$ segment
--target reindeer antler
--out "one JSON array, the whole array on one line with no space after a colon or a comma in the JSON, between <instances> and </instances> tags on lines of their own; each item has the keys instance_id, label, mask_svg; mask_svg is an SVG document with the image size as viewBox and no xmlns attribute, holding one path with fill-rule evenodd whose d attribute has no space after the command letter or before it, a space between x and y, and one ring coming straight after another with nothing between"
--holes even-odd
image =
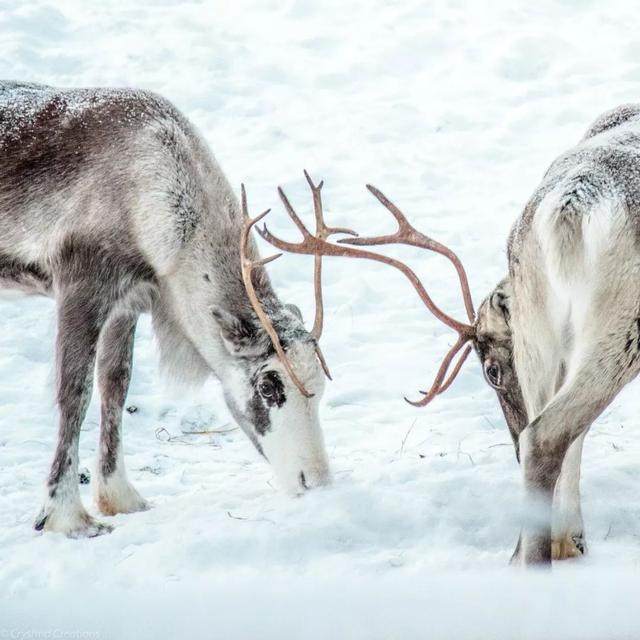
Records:
<instances>
[{"instance_id":1,"label":"reindeer antler","mask_svg":"<svg viewBox=\"0 0 640 640\"><path fill-rule=\"evenodd\" d=\"M416 230L397 207L375 187L367 185L368 190L389 210L398 223L398 229L395 234L365 238L361 237L340 239L338 245L329 243L321 234L311 235L293 209L281 188L277 189L289 215L303 235L303 241L298 243L288 242L274 236L266 227L256 229L263 239L283 251L316 256L316 266L321 256L338 256L372 260L393 266L404 274L409 280L425 305L438 319L458 333L458 339L445 356L430 389L422 392L425 396L421 401L406 401L415 406L425 406L437 395L446 390L454 380L472 349L469 345L464 351L448 377L447 373L452 361L460 351L475 335L474 319L475 315L466 273L458 257L448 248ZM396 243L414 246L436 252L448 258L456 269L460 281L466 312L471 324L460 322L444 312L434 303L414 271L401 261L368 250L349 247L343 245L370 246ZM311 186L313 184L305 170L305 175ZM319 221L318 213L316 208L316 220ZM344 231L346 230L330 230L330 232ZM314 205L316 200L314 191Z\"/></svg>"},{"instance_id":2,"label":"reindeer antler","mask_svg":"<svg viewBox=\"0 0 640 640\"><path fill-rule=\"evenodd\" d=\"M340 233L357 236L357 233L348 228L332 227L326 226L323 215L323 210L321 192L324 182L315 185L306 170L303 172L312 192L316 225L316 232L315 237L323 241L328 239L332 235ZM318 340L321 336L323 328L323 299L321 283L322 273L322 254L316 252L314 264L314 288L316 303L316 313L311 334ZM298 225L299 218L295 213L282 189L278 187L278 191L289 214L294 220L303 234L308 233L303 225Z\"/></svg>"},{"instance_id":3,"label":"reindeer antler","mask_svg":"<svg viewBox=\"0 0 640 640\"><path fill-rule=\"evenodd\" d=\"M360 237L353 239L342 239L337 242L360 246L370 246L386 244L404 244L433 251L446 257L451 261L457 272L460 282L465 307L469 321L473 325L475 318L475 313L467 277L461 262L457 256L452 250L415 229L408 221L405 215L378 189L374 185L367 184L366 187L394 217L398 224L398 230L393 234L371 237Z\"/></svg>"},{"instance_id":4,"label":"reindeer antler","mask_svg":"<svg viewBox=\"0 0 640 640\"><path fill-rule=\"evenodd\" d=\"M312 397L297 376L283 348L278 335L270 319L259 300L254 287L252 277L253 268L263 266L283 255L278 254L256 261L250 259L247 255L247 249L251 230L255 224L264 218L271 210L267 210L255 218L251 219L248 214L246 193L244 184L241 184L241 194L243 221L240 244L241 272L246 291L251 304L263 327L268 335L279 358L295 385L305 397Z\"/></svg>"},{"instance_id":5,"label":"reindeer antler","mask_svg":"<svg viewBox=\"0 0 640 640\"><path fill-rule=\"evenodd\" d=\"M247 248L251 229L270 212L270 209L253 219L249 218L245 187L241 184L243 223L240 248L242 276L249 299L262 325L269 336L276 352L283 365L296 386L305 397L313 397L312 393L308 392L296 374L288 358L275 329L258 298L254 288L251 273L255 267L263 266L283 255L277 254L258 261L252 261L247 256ZM322 182L315 186L306 170L304 173L312 192L316 222L316 236L312 236L298 216L280 186L278 191L288 213L305 238L301 246L305 246L307 238L324 241L331 235L338 233L357 234L349 229L327 227L324 221L321 196ZM316 304L316 311L313 328L311 334L315 340L315 351L324 372L328 378L332 379L324 357L318 343L323 330L323 304L321 278L322 272L322 254L315 252L314 285ZM260 229L255 229L261 234Z\"/></svg>"}]
</instances>

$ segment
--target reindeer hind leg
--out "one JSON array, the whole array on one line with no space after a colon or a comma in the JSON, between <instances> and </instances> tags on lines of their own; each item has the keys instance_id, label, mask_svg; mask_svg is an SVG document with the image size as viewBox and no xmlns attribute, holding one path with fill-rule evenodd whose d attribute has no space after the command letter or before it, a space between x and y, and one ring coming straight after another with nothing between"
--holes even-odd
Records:
<instances>
[{"instance_id":1,"label":"reindeer hind leg","mask_svg":"<svg viewBox=\"0 0 640 640\"><path fill-rule=\"evenodd\" d=\"M58 328L56 340L56 371L57 401L59 412L59 426L58 441L46 487L47 493L44 506L34 525L35 530L55 531L63 533L70 537L93 537L110 531L111 527L96 521L86 512L81 502L78 484L78 454L80 430L91 397L96 349L100 328L108 313L107 301L92 286L90 281L68 285L60 285L57 292L58 310Z\"/></svg>"}]
</instances>

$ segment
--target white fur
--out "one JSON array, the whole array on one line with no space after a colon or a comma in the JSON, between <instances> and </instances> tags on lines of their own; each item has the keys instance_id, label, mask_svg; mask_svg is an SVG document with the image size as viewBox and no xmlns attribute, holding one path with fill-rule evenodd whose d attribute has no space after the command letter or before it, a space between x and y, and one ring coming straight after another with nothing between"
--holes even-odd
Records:
<instances>
[{"instance_id":1,"label":"white fur","mask_svg":"<svg viewBox=\"0 0 640 640\"><path fill-rule=\"evenodd\" d=\"M293 384L279 361L274 369L280 369L282 378L285 382L285 390L287 401L282 408L273 407L270 412L272 427L260 441L265 454L273 466L278 482L287 493L301 493L300 474L304 474L306 487L310 488L327 484L330 480L329 466L325 448L323 435L318 417L318 403L324 389L324 375L317 362L313 348L308 345L296 345L291 354L292 360L298 365L296 371L301 377L303 383L314 396L310 398L304 397Z\"/></svg>"},{"instance_id":2,"label":"white fur","mask_svg":"<svg viewBox=\"0 0 640 640\"><path fill-rule=\"evenodd\" d=\"M254 438L272 467L279 486L288 494L299 494L306 489L324 485L330 482L331 478L322 430L318 418L318 405L324 389L324 376L311 343L294 343L287 353L296 373L307 390L315 395L309 399L303 396L291 380L284 367L276 356L272 356L266 364L268 369L277 372L283 382L286 401L282 407L272 406L269 411L270 427L264 435L253 433ZM245 406L249 399L250 389L240 368L232 367L227 370L225 388L239 406ZM301 482L301 473L305 476L305 487ZM242 425L246 429L251 429L251 425Z\"/></svg>"},{"instance_id":3,"label":"white fur","mask_svg":"<svg viewBox=\"0 0 640 640\"><path fill-rule=\"evenodd\" d=\"M586 432L573 442L567 451L555 489L553 504L554 511L553 528L553 542L567 541L565 543L574 542L570 539L575 535L583 533L583 523L579 488L582 451Z\"/></svg>"},{"instance_id":4,"label":"white fur","mask_svg":"<svg viewBox=\"0 0 640 640\"><path fill-rule=\"evenodd\" d=\"M116 467L113 473L105 478L101 472L99 463L94 475L96 479L93 484L94 499L100 511L106 515L114 515L118 513L131 513L148 509L149 505L128 480L125 466L122 448L120 445L116 458Z\"/></svg>"},{"instance_id":5,"label":"white fur","mask_svg":"<svg viewBox=\"0 0 640 640\"><path fill-rule=\"evenodd\" d=\"M56 494L53 498L46 492L42 513L47 515L46 521L44 525L44 531L60 533L72 538L81 537L93 537L111 531L112 527L99 522L92 518L83 507L79 494L78 479L75 474L65 473L56 488ZM72 460L77 461L77 450L70 452Z\"/></svg>"},{"instance_id":6,"label":"white fur","mask_svg":"<svg viewBox=\"0 0 640 640\"><path fill-rule=\"evenodd\" d=\"M552 335L548 335L544 357L550 364L564 358L567 368L566 383L572 379L590 347L588 325L594 318L594 296L600 285L602 258L617 234L621 232L625 221L624 205L616 200L602 199L589 206L585 212L574 214L580 216L580 236L575 241L580 245L570 250L576 255L567 255L560 245L557 219L559 200L567 186L562 182L559 187L550 192L539 205L534 221L534 231L540 244L542 261L540 272L546 284L546 311ZM564 336L572 336L571 344L565 344ZM539 406L536 415L544 408Z\"/></svg>"}]
</instances>

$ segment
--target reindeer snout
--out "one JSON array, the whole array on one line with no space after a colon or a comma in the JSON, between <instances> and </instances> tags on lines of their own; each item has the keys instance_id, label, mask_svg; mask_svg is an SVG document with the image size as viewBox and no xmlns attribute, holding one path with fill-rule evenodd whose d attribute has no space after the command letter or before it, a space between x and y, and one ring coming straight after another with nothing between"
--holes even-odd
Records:
<instances>
[{"instance_id":1,"label":"reindeer snout","mask_svg":"<svg viewBox=\"0 0 640 640\"><path fill-rule=\"evenodd\" d=\"M331 475L328 468L300 470L298 477L298 480L301 493L311 489L326 486L331 484Z\"/></svg>"}]
</instances>

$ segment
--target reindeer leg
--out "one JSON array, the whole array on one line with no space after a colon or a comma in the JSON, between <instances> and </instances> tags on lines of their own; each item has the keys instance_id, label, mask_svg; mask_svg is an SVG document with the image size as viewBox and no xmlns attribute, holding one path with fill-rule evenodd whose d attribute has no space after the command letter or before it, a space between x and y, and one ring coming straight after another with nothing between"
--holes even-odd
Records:
<instances>
[{"instance_id":1,"label":"reindeer leg","mask_svg":"<svg viewBox=\"0 0 640 640\"><path fill-rule=\"evenodd\" d=\"M57 401L59 412L59 432L57 445L47 484L47 494L44 506L34 525L36 530L54 531L63 533L70 537L93 537L110 531L112 527L95 521L85 510L80 499L78 483L78 450L80 429L91 397L96 349L100 329L108 313L108 304L90 281L77 282L57 288L58 324L56 343L56 367Z\"/></svg>"},{"instance_id":2,"label":"reindeer leg","mask_svg":"<svg viewBox=\"0 0 640 640\"><path fill-rule=\"evenodd\" d=\"M583 444L586 433L582 433L570 446L565 456L560 475L556 484L553 500L552 554L553 560L559 560L581 556L586 553L586 544L584 536L584 527L582 515L579 484L580 480L580 469Z\"/></svg>"},{"instance_id":3,"label":"reindeer leg","mask_svg":"<svg viewBox=\"0 0 640 640\"><path fill-rule=\"evenodd\" d=\"M617 353L611 349L611 335L606 335L595 344L591 356L587 356L577 371L556 396L525 429L520 436L520 448L526 495L531 514L523 528L521 544L521 558L526 565L550 563L552 558L552 507L554 492L563 467L575 477L564 481L574 485L573 494L577 485L577 464L581 445L580 441L590 426L627 382L637 375L638 367L634 360L630 361L627 353L621 351ZM575 445L574 452L567 458L569 448ZM622 333L621 344L627 339ZM564 490L561 484L560 493Z\"/></svg>"},{"instance_id":4,"label":"reindeer leg","mask_svg":"<svg viewBox=\"0 0 640 640\"><path fill-rule=\"evenodd\" d=\"M520 435L520 447L524 479L525 495L528 512L519 540L519 558L525 565L550 564L552 559L552 503L554 488L557 481L568 445L568 435L560 424L551 425L549 419L544 415L537 419ZM555 429L557 437L547 441L546 436Z\"/></svg>"},{"instance_id":5,"label":"reindeer leg","mask_svg":"<svg viewBox=\"0 0 640 640\"><path fill-rule=\"evenodd\" d=\"M117 315L108 320L101 333L98 346L98 385L101 396L101 427L99 456L97 468L97 480L94 485L95 501L101 513L108 515L146 510L149 506L128 480L124 463L122 440L122 414L131 375L134 336L137 317L133 315Z\"/></svg>"},{"instance_id":6,"label":"reindeer leg","mask_svg":"<svg viewBox=\"0 0 640 640\"><path fill-rule=\"evenodd\" d=\"M552 542L551 553L553 561L583 556L586 552L586 547L579 489L581 454L586 431L569 446L565 456L553 495L552 512ZM522 533L521 533L510 563L515 564L520 564L522 560Z\"/></svg>"}]
</instances>

